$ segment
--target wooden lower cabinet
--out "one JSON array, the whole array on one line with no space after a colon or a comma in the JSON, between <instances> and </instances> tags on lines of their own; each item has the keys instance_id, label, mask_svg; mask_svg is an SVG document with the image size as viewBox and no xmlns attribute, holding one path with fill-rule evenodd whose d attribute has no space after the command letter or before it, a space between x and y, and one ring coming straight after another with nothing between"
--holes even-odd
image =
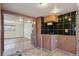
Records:
<instances>
[{"instance_id":1,"label":"wooden lower cabinet","mask_svg":"<svg viewBox=\"0 0 79 59\"><path fill-rule=\"evenodd\" d=\"M48 35L44 34L46 35L41 35L41 39L39 36L40 39L37 39L37 47L42 48L45 50L53 50L57 48L57 36L55 35Z\"/></svg>"},{"instance_id":2,"label":"wooden lower cabinet","mask_svg":"<svg viewBox=\"0 0 79 59\"><path fill-rule=\"evenodd\" d=\"M40 36L36 41L36 44L37 48L42 48L42 40Z\"/></svg>"},{"instance_id":3,"label":"wooden lower cabinet","mask_svg":"<svg viewBox=\"0 0 79 59\"><path fill-rule=\"evenodd\" d=\"M52 50L56 49L57 45L57 41L56 37L58 36L52 35L42 35L42 48L48 50Z\"/></svg>"},{"instance_id":4,"label":"wooden lower cabinet","mask_svg":"<svg viewBox=\"0 0 79 59\"><path fill-rule=\"evenodd\" d=\"M57 48L63 50L76 54L76 37L74 36L60 35L47 35L43 34L42 36L41 34L41 39L39 39L37 43L39 47L40 47L46 50L53 50Z\"/></svg>"},{"instance_id":5,"label":"wooden lower cabinet","mask_svg":"<svg viewBox=\"0 0 79 59\"><path fill-rule=\"evenodd\" d=\"M57 48L70 52L75 54L76 52L76 40L75 36L68 36L62 35L58 35L57 44L58 45Z\"/></svg>"},{"instance_id":6,"label":"wooden lower cabinet","mask_svg":"<svg viewBox=\"0 0 79 59\"><path fill-rule=\"evenodd\" d=\"M49 35L43 35L42 38L42 48L49 50L51 50L51 36Z\"/></svg>"},{"instance_id":7,"label":"wooden lower cabinet","mask_svg":"<svg viewBox=\"0 0 79 59\"><path fill-rule=\"evenodd\" d=\"M42 37L41 40L39 39L38 43L39 41L38 45L42 47L41 48L45 49L46 50L53 50L57 48L63 50L76 54L76 37L74 36L60 35L46 35L44 34L40 37Z\"/></svg>"}]
</instances>

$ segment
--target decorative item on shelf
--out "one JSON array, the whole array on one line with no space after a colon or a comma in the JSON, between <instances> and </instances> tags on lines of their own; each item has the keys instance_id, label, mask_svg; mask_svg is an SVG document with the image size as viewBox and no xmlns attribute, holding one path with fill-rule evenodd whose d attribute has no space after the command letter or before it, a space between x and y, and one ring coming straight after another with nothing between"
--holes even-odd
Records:
<instances>
[{"instance_id":1,"label":"decorative item on shelf","mask_svg":"<svg viewBox=\"0 0 79 59\"><path fill-rule=\"evenodd\" d=\"M71 21L71 17L69 17L68 21Z\"/></svg>"},{"instance_id":2,"label":"decorative item on shelf","mask_svg":"<svg viewBox=\"0 0 79 59\"><path fill-rule=\"evenodd\" d=\"M63 18L68 19L68 17L66 16Z\"/></svg>"},{"instance_id":3,"label":"decorative item on shelf","mask_svg":"<svg viewBox=\"0 0 79 59\"><path fill-rule=\"evenodd\" d=\"M65 29L65 33L68 33L68 29Z\"/></svg>"},{"instance_id":4,"label":"decorative item on shelf","mask_svg":"<svg viewBox=\"0 0 79 59\"><path fill-rule=\"evenodd\" d=\"M23 18L21 16L19 19L20 22L23 22Z\"/></svg>"},{"instance_id":5,"label":"decorative item on shelf","mask_svg":"<svg viewBox=\"0 0 79 59\"><path fill-rule=\"evenodd\" d=\"M75 26L75 30L76 32L76 28Z\"/></svg>"}]
</instances>

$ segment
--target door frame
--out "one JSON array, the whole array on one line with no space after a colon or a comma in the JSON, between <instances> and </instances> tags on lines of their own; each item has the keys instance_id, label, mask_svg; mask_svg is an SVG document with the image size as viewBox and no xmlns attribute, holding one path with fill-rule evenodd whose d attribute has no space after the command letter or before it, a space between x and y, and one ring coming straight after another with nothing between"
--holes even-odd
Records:
<instances>
[{"instance_id":1,"label":"door frame","mask_svg":"<svg viewBox=\"0 0 79 59\"><path fill-rule=\"evenodd\" d=\"M4 21L3 10L1 8L1 55L3 55L4 51Z\"/></svg>"}]
</instances>

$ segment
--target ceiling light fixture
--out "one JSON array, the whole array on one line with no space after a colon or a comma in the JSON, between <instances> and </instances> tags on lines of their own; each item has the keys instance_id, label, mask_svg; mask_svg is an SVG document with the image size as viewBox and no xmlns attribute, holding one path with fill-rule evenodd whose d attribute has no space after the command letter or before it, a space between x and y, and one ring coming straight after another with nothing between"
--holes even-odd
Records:
<instances>
[{"instance_id":1,"label":"ceiling light fixture","mask_svg":"<svg viewBox=\"0 0 79 59\"><path fill-rule=\"evenodd\" d=\"M21 23L23 21L22 17L20 17L19 20Z\"/></svg>"},{"instance_id":2,"label":"ceiling light fixture","mask_svg":"<svg viewBox=\"0 0 79 59\"><path fill-rule=\"evenodd\" d=\"M48 23L46 24L48 25L52 25L54 24L50 22Z\"/></svg>"},{"instance_id":3,"label":"ceiling light fixture","mask_svg":"<svg viewBox=\"0 0 79 59\"><path fill-rule=\"evenodd\" d=\"M33 24L36 24L35 20L34 22L33 20Z\"/></svg>"},{"instance_id":4,"label":"ceiling light fixture","mask_svg":"<svg viewBox=\"0 0 79 59\"><path fill-rule=\"evenodd\" d=\"M31 20L27 20L28 24L29 23L33 22Z\"/></svg>"},{"instance_id":5,"label":"ceiling light fixture","mask_svg":"<svg viewBox=\"0 0 79 59\"><path fill-rule=\"evenodd\" d=\"M40 3L39 7L40 5L40 7L47 6L47 3Z\"/></svg>"},{"instance_id":6,"label":"ceiling light fixture","mask_svg":"<svg viewBox=\"0 0 79 59\"><path fill-rule=\"evenodd\" d=\"M56 14L61 11L56 7L54 7L54 9L50 12Z\"/></svg>"}]
</instances>

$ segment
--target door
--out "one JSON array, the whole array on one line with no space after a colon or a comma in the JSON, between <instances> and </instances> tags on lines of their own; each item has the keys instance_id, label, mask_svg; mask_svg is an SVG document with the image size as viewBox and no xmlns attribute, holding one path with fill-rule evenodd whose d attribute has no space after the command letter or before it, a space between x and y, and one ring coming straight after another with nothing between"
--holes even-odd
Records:
<instances>
[{"instance_id":1,"label":"door","mask_svg":"<svg viewBox=\"0 0 79 59\"><path fill-rule=\"evenodd\" d=\"M3 13L1 12L1 9L0 9L0 12L1 14L0 14L1 15L0 18L2 19L0 20L0 43L2 43L0 44L1 47L0 48L1 48L1 52L0 52L2 56L4 51L4 20L3 19L4 17L3 17ZM1 5L0 5L1 6ZM1 7L0 8L1 8Z\"/></svg>"}]
</instances>

